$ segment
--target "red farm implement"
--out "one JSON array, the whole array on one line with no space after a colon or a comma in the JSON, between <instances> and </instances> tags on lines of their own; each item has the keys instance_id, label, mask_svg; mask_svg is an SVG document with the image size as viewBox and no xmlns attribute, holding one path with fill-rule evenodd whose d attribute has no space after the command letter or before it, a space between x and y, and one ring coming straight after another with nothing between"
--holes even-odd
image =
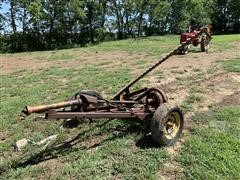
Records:
<instances>
[{"instance_id":1,"label":"red farm implement","mask_svg":"<svg viewBox=\"0 0 240 180\"><path fill-rule=\"evenodd\" d=\"M174 143L180 136L182 132L184 124L184 117L182 112L178 106L173 106L168 103L168 99L165 93L161 90L157 88L144 88L134 91L130 91L130 88L137 82L153 70L172 56L182 51L191 44L195 43L199 43L199 37L203 35L211 39L207 29L204 27L200 31L195 33L190 36L186 35L182 35L181 38L182 44L177 48L171 52L124 87L109 100L105 99L97 91L80 91L74 94L69 101L49 105L31 106L26 106L21 113L21 119L25 119L26 116L35 113L44 113L44 119L73 119L79 121L85 118L119 118L119 119L136 121L146 125L151 132L152 137L155 142L162 145L169 145Z\"/></svg>"},{"instance_id":2,"label":"red farm implement","mask_svg":"<svg viewBox=\"0 0 240 180\"><path fill-rule=\"evenodd\" d=\"M210 28L208 27L203 27L198 30L195 29L190 32L181 34L180 41L181 46L182 44L182 48L180 52L179 50L179 54L187 54L191 46L192 45L196 47L197 46L200 44L201 51L204 52L208 52L209 47L210 43L210 42L212 38L210 34ZM187 46L186 43L190 41L190 44L189 42Z\"/></svg>"}]
</instances>

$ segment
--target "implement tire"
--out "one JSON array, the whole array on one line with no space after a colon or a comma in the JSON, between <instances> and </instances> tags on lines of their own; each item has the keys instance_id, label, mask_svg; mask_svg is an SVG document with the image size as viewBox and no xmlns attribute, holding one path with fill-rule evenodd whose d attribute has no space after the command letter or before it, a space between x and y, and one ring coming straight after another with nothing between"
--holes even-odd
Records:
<instances>
[{"instance_id":1,"label":"implement tire","mask_svg":"<svg viewBox=\"0 0 240 180\"><path fill-rule=\"evenodd\" d=\"M203 36L201 39L200 45L201 47L201 51L203 52L207 52L208 54L210 40L209 39L207 36Z\"/></svg>"},{"instance_id":2,"label":"implement tire","mask_svg":"<svg viewBox=\"0 0 240 180\"><path fill-rule=\"evenodd\" d=\"M179 107L170 105L169 103L165 103L161 105L160 105L155 112L151 121L151 132L153 140L160 145L166 146L171 145L177 141L180 137L182 133L184 125L184 119L183 114Z\"/></svg>"}]
</instances>

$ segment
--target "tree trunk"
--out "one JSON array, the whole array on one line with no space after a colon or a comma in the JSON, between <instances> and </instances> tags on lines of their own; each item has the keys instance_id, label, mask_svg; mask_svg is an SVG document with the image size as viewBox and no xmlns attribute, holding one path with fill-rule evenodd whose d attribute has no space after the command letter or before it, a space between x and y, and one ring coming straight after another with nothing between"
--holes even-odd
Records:
<instances>
[{"instance_id":1,"label":"tree trunk","mask_svg":"<svg viewBox=\"0 0 240 180\"><path fill-rule=\"evenodd\" d=\"M49 40L48 45L51 49L52 45L52 38L54 27L54 23L56 16L56 15L55 11L54 11L52 16L50 20L50 24L49 35Z\"/></svg>"},{"instance_id":2,"label":"tree trunk","mask_svg":"<svg viewBox=\"0 0 240 180\"><path fill-rule=\"evenodd\" d=\"M143 16L143 12L141 12L139 16L138 29L138 37L140 37L141 32L141 28Z\"/></svg>"},{"instance_id":3,"label":"tree trunk","mask_svg":"<svg viewBox=\"0 0 240 180\"><path fill-rule=\"evenodd\" d=\"M50 23L49 36L49 40L48 45L51 49L52 41L52 37L53 29L54 21L55 20L51 19Z\"/></svg>"},{"instance_id":4,"label":"tree trunk","mask_svg":"<svg viewBox=\"0 0 240 180\"><path fill-rule=\"evenodd\" d=\"M125 38L127 38L127 34L128 36L130 32L129 27L129 14L127 10L126 9L125 21L126 21L124 30L125 29L124 31L125 33Z\"/></svg>"},{"instance_id":5,"label":"tree trunk","mask_svg":"<svg viewBox=\"0 0 240 180\"><path fill-rule=\"evenodd\" d=\"M37 26L37 48L39 51L40 45L39 47L40 43L40 26L38 21ZM44 46L44 48L45 48L45 47Z\"/></svg>"},{"instance_id":6,"label":"tree trunk","mask_svg":"<svg viewBox=\"0 0 240 180\"><path fill-rule=\"evenodd\" d=\"M10 3L10 9L11 23L12 28L14 35L16 33L17 27L16 29L15 16L15 8L16 8L13 0L11 0Z\"/></svg>"},{"instance_id":7,"label":"tree trunk","mask_svg":"<svg viewBox=\"0 0 240 180\"><path fill-rule=\"evenodd\" d=\"M26 20L27 12L26 14L26 9L24 6L23 15L22 26L23 30L23 34L25 34L26 30Z\"/></svg>"},{"instance_id":8,"label":"tree trunk","mask_svg":"<svg viewBox=\"0 0 240 180\"><path fill-rule=\"evenodd\" d=\"M118 7L116 1L113 1L113 4L114 6L117 19L117 23L118 35L118 39L122 39L123 38L123 34L121 25L121 21L120 12L118 11Z\"/></svg>"},{"instance_id":9,"label":"tree trunk","mask_svg":"<svg viewBox=\"0 0 240 180\"><path fill-rule=\"evenodd\" d=\"M92 5L89 3L87 3L88 13L88 20L89 24L90 38L91 43L95 44L93 43L95 43L94 40L93 28L92 21L92 12L93 14L92 9Z\"/></svg>"},{"instance_id":10,"label":"tree trunk","mask_svg":"<svg viewBox=\"0 0 240 180\"><path fill-rule=\"evenodd\" d=\"M104 28L105 21L105 17L107 12L107 1L106 0L102 0L101 2L103 10L101 20L101 28Z\"/></svg>"}]
</instances>

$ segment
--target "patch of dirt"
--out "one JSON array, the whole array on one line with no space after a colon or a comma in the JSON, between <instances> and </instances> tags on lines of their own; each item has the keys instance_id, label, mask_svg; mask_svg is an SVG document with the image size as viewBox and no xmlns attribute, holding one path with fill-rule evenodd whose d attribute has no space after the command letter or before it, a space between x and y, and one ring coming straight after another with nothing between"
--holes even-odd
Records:
<instances>
[{"instance_id":1,"label":"patch of dirt","mask_svg":"<svg viewBox=\"0 0 240 180\"><path fill-rule=\"evenodd\" d=\"M177 105L181 105L183 103L187 96L189 92L189 90L187 89L181 89L183 90L176 91L172 93L166 93L168 94L169 102Z\"/></svg>"},{"instance_id":2,"label":"patch of dirt","mask_svg":"<svg viewBox=\"0 0 240 180\"><path fill-rule=\"evenodd\" d=\"M78 69L87 65L99 65L106 70L111 69L119 69L119 67L130 67L131 71L135 75L141 74L147 67L142 67L142 64L134 64L136 59L142 60L146 60L147 56L147 62L150 66L158 61L160 58L149 57L146 53L135 53L133 54L122 51L105 52L85 53L81 51L76 51L77 58L73 59L66 60L52 61L41 60L41 61L34 60L32 56L19 57L19 58L14 57L2 56L0 59L1 63L0 68L1 74L8 74L17 71L29 69L34 70L45 69L53 66ZM235 50L229 50L222 52L216 52L213 50L208 53L209 54L204 53L192 52L189 54L184 56L182 55L177 55L172 57L161 65L161 70L166 78L162 79L160 83L168 83L174 81L175 79L169 69L177 68L178 71L182 71L186 75L193 69L200 69L204 71L208 69L212 62L219 60L223 60L232 59L240 56L240 46L236 45ZM103 64L103 59L105 62L109 61L110 63ZM165 55L163 53L162 57ZM191 67L188 65L191 64Z\"/></svg>"},{"instance_id":3,"label":"patch of dirt","mask_svg":"<svg viewBox=\"0 0 240 180\"><path fill-rule=\"evenodd\" d=\"M203 102L199 103L195 105L195 109L199 111L204 111L208 110L209 105L214 104L219 104L219 103L224 101L225 98L233 96L236 96L235 92L240 92L240 81L237 81L238 78L240 78L240 75L238 75L230 73L222 73L220 74L216 74L208 78L201 83L201 85L203 89ZM234 104L238 103L240 101L237 97L232 103Z\"/></svg>"},{"instance_id":4,"label":"patch of dirt","mask_svg":"<svg viewBox=\"0 0 240 180\"><path fill-rule=\"evenodd\" d=\"M93 53L86 55L86 53L84 54L79 54L79 57L73 60L72 59L66 60L51 61L43 60L37 60L30 56L21 57L17 58L18 57L2 56L0 58L0 71L2 75L4 75L18 71L27 70L31 70L35 71L41 69L47 69L51 67L58 67L67 68L78 69L85 66L92 65L99 65L103 68L107 70L110 69L117 69L122 66L127 67L130 61L133 61L137 59L142 59L147 55L143 53L137 54L132 54L122 51L114 51L112 52L101 52ZM109 62L111 63L104 64L104 62Z\"/></svg>"},{"instance_id":5,"label":"patch of dirt","mask_svg":"<svg viewBox=\"0 0 240 180\"><path fill-rule=\"evenodd\" d=\"M167 83L172 82L177 79L171 77L175 76L176 78L177 73L171 73L170 69L174 69L180 72L181 70L184 74L177 74L180 76L185 76L189 75L192 71L201 70L202 72L206 72L211 66L213 62L215 62L219 60L224 60L233 59L239 57L240 57L240 43L237 45L234 44L235 48L234 50L230 49L223 52L212 50L211 49L209 53L195 52L191 52L187 55L176 55L172 57L161 65L159 67L161 71L163 71L165 79L161 82L163 83ZM155 61L151 61L152 64ZM155 60L156 63L158 61L156 60ZM171 81L168 80L171 79Z\"/></svg>"},{"instance_id":6,"label":"patch of dirt","mask_svg":"<svg viewBox=\"0 0 240 180\"><path fill-rule=\"evenodd\" d=\"M64 165L64 162L62 161L58 158L53 158L51 159L45 160L35 165L32 166L35 167L42 167L47 168L48 171L50 171L51 177L54 177L54 175L58 175L57 174L61 169Z\"/></svg>"},{"instance_id":7,"label":"patch of dirt","mask_svg":"<svg viewBox=\"0 0 240 180\"><path fill-rule=\"evenodd\" d=\"M184 139L181 139L179 140L174 144L172 146L166 147L166 151L167 151L169 155L174 156L178 155L181 150L182 147L184 143Z\"/></svg>"},{"instance_id":8,"label":"patch of dirt","mask_svg":"<svg viewBox=\"0 0 240 180\"><path fill-rule=\"evenodd\" d=\"M74 68L74 69L88 65L94 65L101 66L101 68L108 70L118 69L121 67L126 67L130 64L128 63L137 59L141 59L145 57L146 54L143 53L139 54L132 54L122 51L114 51L112 52L100 52L87 56L81 56L75 60L64 61L60 61L56 63L56 66L61 67ZM105 64L104 62L110 62Z\"/></svg>"},{"instance_id":9,"label":"patch of dirt","mask_svg":"<svg viewBox=\"0 0 240 180\"><path fill-rule=\"evenodd\" d=\"M138 60L145 59L146 55L145 53L132 54L121 52L117 54L119 56L116 56L110 60L114 61L113 62L112 64L104 65L103 64L102 68L111 69L119 69L121 67L128 67L129 69L129 64L131 69L133 68L133 72L136 67L136 65L134 68L134 65L130 65L132 61L133 62L137 62L135 61ZM111 53L111 55L110 58L112 55Z\"/></svg>"},{"instance_id":10,"label":"patch of dirt","mask_svg":"<svg viewBox=\"0 0 240 180\"><path fill-rule=\"evenodd\" d=\"M238 92L235 92L232 94L223 98L223 100L217 105L224 106L229 106L240 105L240 91L236 91Z\"/></svg>"},{"instance_id":11,"label":"patch of dirt","mask_svg":"<svg viewBox=\"0 0 240 180\"><path fill-rule=\"evenodd\" d=\"M99 145L100 146L106 139L107 141L107 137L103 135L98 135L100 136L95 136L95 137L87 141L83 141L81 144L81 146L83 145L87 147L88 150L89 148L89 151L96 151Z\"/></svg>"},{"instance_id":12,"label":"patch of dirt","mask_svg":"<svg viewBox=\"0 0 240 180\"><path fill-rule=\"evenodd\" d=\"M52 63L45 61L35 61L32 59L27 57L25 58L18 58L3 56L1 56L0 61L0 71L1 75L5 75L13 72L27 70L35 70L44 69L52 64Z\"/></svg>"},{"instance_id":13,"label":"patch of dirt","mask_svg":"<svg viewBox=\"0 0 240 180\"><path fill-rule=\"evenodd\" d=\"M158 174L158 177L162 180L172 180L181 179L183 176L183 169L178 162L174 161L170 161L172 160L169 161L163 165L163 166L160 170Z\"/></svg>"}]
</instances>

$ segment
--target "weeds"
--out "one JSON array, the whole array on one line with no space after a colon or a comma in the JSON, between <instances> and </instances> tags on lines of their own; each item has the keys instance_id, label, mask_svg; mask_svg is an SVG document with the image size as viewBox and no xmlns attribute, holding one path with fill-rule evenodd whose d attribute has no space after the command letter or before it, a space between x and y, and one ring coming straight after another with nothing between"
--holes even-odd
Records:
<instances>
[{"instance_id":1,"label":"weeds","mask_svg":"<svg viewBox=\"0 0 240 180\"><path fill-rule=\"evenodd\" d=\"M235 59L223 61L220 61L220 62L223 66L226 71L233 72L240 74L240 58L237 58Z\"/></svg>"},{"instance_id":2,"label":"weeds","mask_svg":"<svg viewBox=\"0 0 240 180\"><path fill-rule=\"evenodd\" d=\"M164 148L157 148L153 145L146 146L142 142L141 125L116 119L112 120L102 119L89 124L88 122L82 123L75 129L61 129L61 121L38 122L34 120L34 116L29 117L26 121L18 122L18 116L23 107L27 104L44 104L61 101L69 98L77 90L95 89L109 98L128 82L133 79L130 65L136 65L144 69L152 65L149 61L144 59L128 61L128 60L121 61L127 66L121 66L117 68L103 69L104 65L112 65L114 61L104 59L93 65L85 63L78 68L58 67L52 68L46 67L37 71L24 70L1 76L0 93L1 100L0 133L1 137L0 142L0 166L1 178L10 179L85 179L157 179L162 166L169 158ZM216 178L239 179L239 126L239 107L233 107L214 111L208 114L201 114L193 120L200 126L192 130L193 133L184 145L182 154L179 160L183 167L186 177L190 179ZM87 57L95 56L100 51L116 52L123 51L130 55L143 54L146 58L159 55L170 51L178 42L178 36L165 36L134 40L130 39L121 41L105 42L95 46L67 50L10 54L6 54L3 56L20 57L30 56L40 61L46 60L54 62L78 59L82 56ZM177 70L179 67L172 67L172 74L178 74L176 85L189 86L190 92L182 106L185 112L193 112L193 105L202 102L203 89L196 83L205 79L205 74L198 69L193 69L193 73L186 77L180 76L184 72ZM36 141L53 134L59 134L58 143L44 151L28 147L22 152L13 152L13 144L18 140L25 137L31 138ZM239 73L239 59L220 62L227 71ZM215 36L213 47L236 39L236 36ZM149 83L149 79L144 79L136 85L135 89ZM153 73L159 79L164 78L164 72L158 70ZM209 69L208 73L215 73L215 70ZM208 127L205 130L201 124ZM187 66L192 69L192 65Z\"/></svg>"},{"instance_id":3,"label":"weeds","mask_svg":"<svg viewBox=\"0 0 240 180\"><path fill-rule=\"evenodd\" d=\"M239 126L240 120L240 115L239 106L234 107L229 107L215 110L207 114L197 114L193 120L201 124L192 130L193 135L188 138L187 139L183 148L183 150L179 159L180 163L184 166L185 174L188 179L240 179L240 164L239 166L240 158L239 153L240 146L239 137L240 130Z\"/></svg>"}]
</instances>

